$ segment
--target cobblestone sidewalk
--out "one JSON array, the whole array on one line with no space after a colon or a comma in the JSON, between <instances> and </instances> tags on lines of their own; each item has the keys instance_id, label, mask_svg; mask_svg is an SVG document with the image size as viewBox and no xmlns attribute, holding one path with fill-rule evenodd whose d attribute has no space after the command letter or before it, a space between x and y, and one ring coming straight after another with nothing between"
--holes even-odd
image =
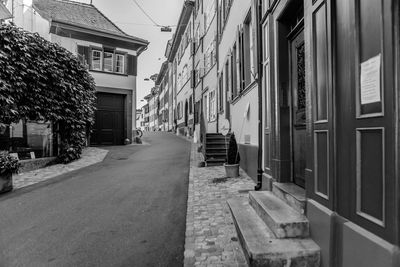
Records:
<instances>
[{"instance_id":1,"label":"cobblestone sidewalk","mask_svg":"<svg viewBox=\"0 0 400 267\"><path fill-rule=\"evenodd\" d=\"M184 255L184 266L188 267L191 266L247 266L247 264L238 239L232 217L226 202L228 198L239 197L248 197L247 191L254 189L254 182L241 170L241 176L237 178L225 178L225 171L223 166L198 168L198 162L202 161L201 154L197 152L197 144L192 143L190 166L188 200L186 226L185 252Z\"/></svg>"},{"instance_id":2,"label":"cobblestone sidewalk","mask_svg":"<svg viewBox=\"0 0 400 267\"><path fill-rule=\"evenodd\" d=\"M24 173L13 175L13 188L16 189L24 187L44 181L55 177L65 173L83 168L94 164L103 161L108 152L107 150L97 148L93 147L89 147L84 149L82 155L80 159L75 161L68 164L58 164L43 168Z\"/></svg>"}]
</instances>

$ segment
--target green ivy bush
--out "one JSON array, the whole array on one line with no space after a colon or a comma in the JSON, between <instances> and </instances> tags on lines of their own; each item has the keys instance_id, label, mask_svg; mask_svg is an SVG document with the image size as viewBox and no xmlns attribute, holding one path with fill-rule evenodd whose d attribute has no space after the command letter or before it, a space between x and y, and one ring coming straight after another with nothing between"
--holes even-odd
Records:
<instances>
[{"instance_id":1,"label":"green ivy bush","mask_svg":"<svg viewBox=\"0 0 400 267\"><path fill-rule=\"evenodd\" d=\"M61 162L66 163L79 158L86 141L86 135L93 124L95 93L95 84L93 78L86 69L73 54L57 44L49 42L37 34L25 31L13 25L0 24L0 121L7 124L24 119L50 121L57 125L61 140L59 158Z\"/></svg>"}]
</instances>

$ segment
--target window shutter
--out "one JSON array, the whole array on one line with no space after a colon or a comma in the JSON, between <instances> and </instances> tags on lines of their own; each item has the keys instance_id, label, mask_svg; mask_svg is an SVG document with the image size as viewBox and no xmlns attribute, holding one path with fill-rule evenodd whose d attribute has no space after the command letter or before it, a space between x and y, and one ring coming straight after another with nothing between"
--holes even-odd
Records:
<instances>
[{"instance_id":1,"label":"window shutter","mask_svg":"<svg viewBox=\"0 0 400 267\"><path fill-rule=\"evenodd\" d=\"M85 59L88 65L89 69L92 69L92 63L91 52L91 48L89 47L84 47L84 51Z\"/></svg>"},{"instance_id":2,"label":"window shutter","mask_svg":"<svg viewBox=\"0 0 400 267\"><path fill-rule=\"evenodd\" d=\"M240 28L239 35L239 61L240 79L240 91L244 90L245 86L245 69L244 71L245 63L245 57L244 59L245 52L244 37L243 24Z\"/></svg>"},{"instance_id":3,"label":"window shutter","mask_svg":"<svg viewBox=\"0 0 400 267\"><path fill-rule=\"evenodd\" d=\"M124 60L124 74L128 74L128 54L126 54Z\"/></svg>"},{"instance_id":4,"label":"window shutter","mask_svg":"<svg viewBox=\"0 0 400 267\"><path fill-rule=\"evenodd\" d=\"M251 8L252 12L251 16L252 22L252 28L253 50L253 58L254 70L250 70L255 74L253 75L257 76L258 70L258 45L257 47L258 36L259 30L258 32L259 24L259 20L258 16L259 12L258 7L259 9L259 0L252 0L252 6Z\"/></svg>"},{"instance_id":5,"label":"window shutter","mask_svg":"<svg viewBox=\"0 0 400 267\"><path fill-rule=\"evenodd\" d=\"M132 55L128 55L127 66L128 64L127 74L130 75L137 76L137 57Z\"/></svg>"},{"instance_id":6,"label":"window shutter","mask_svg":"<svg viewBox=\"0 0 400 267\"><path fill-rule=\"evenodd\" d=\"M90 61L89 52L89 47L77 45L78 58L82 64L87 65L89 65Z\"/></svg>"},{"instance_id":7,"label":"window shutter","mask_svg":"<svg viewBox=\"0 0 400 267\"><path fill-rule=\"evenodd\" d=\"M78 59L82 62L80 63L85 63L81 61L83 60L81 59L84 59L84 47L79 45L77 47Z\"/></svg>"}]
</instances>

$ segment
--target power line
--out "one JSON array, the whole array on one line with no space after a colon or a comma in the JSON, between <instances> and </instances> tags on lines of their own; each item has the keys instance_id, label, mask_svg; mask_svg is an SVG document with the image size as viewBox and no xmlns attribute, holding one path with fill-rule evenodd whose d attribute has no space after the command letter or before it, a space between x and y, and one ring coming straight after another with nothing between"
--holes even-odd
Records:
<instances>
[{"instance_id":1,"label":"power line","mask_svg":"<svg viewBox=\"0 0 400 267\"><path fill-rule=\"evenodd\" d=\"M150 20L154 23L154 26L163 27L163 26L159 24L144 10L136 0L132 0L138 7L146 16Z\"/></svg>"},{"instance_id":2,"label":"power line","mask_svg":"<svg viewBox=\"0 0 400 267\"><path fill-rule=\"evenodd\" d=\"M160 27L160 26L148 23L147 24L145 23L141 23L129 22L115 21L115 23L130 25L146 26L159 27ZM177 27L177 25L169 25L171 26L167 26L170 27Z\"/></svg>"}]
</instances>

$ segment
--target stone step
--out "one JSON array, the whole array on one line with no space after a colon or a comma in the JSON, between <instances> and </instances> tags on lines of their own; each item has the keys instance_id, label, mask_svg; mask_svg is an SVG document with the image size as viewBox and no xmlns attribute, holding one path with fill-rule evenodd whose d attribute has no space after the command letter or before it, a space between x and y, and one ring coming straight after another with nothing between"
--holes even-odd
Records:
<instances>
[{"instance_id":1,"label":"stone step","mask_svg":"<svg viewBox=\"0 0 400 267\"><path fill-rule=\"evenodd\" d=\"M212 158L214 159L207 159L206 162L207 166L221 166L227 161L224 159L218 159Z\"/></svg>"},{"instance_id":2,"label":"stone step","mask_svg":"<svg viewBox=\"0 0 400 267\"><path fill-rule=\"evenodd\" d=\"M259 217L254 210L248 203L246 199L237 199L228 199L228 204L232 214L237 232L245 255L248 261L249 266L284 267L282 266L301 267L315 267L320 266L320 248L313 240L309 239L290 238L286 239L278 239L274 234Z\"/></svg>"},{"instance_id":3,"label":"stone step","mask_svg":"<svg viewBox=\"0 0 400 267\"><path fill-rule=\"evenodd\" d=\"M220 133L206 133L206 136L224 136ZM227 135L229 138L231 134L227 134Z\"/></svg>"},{"instance_id":4,"label":"stone step","mask_svg":"<svg viewBox=\"0 0 400 267\"><path fill-rule=\"evenodd\" d=\"M251 191L249 194L249 202L257 214L274 233L277 238L304 238L309 236L309 223L308 219L269 191Z\"/></svg>"},{"instance_id":5,"label":"stone step","mask_svg":"<svg viewBox=\"0 0 400 267\"><path fill-rule=\"evenodd\" d=\"M227 154L227 150L223 148L221 148L215 147L217 148L211 147L212 148L207 147L206 149L206 153L211 153L209 154L216 153L220 153L220 154L222 153L226 155Z\"/></svg>"},{"instance_id":6,"label":"stone step","mask_svg":"<svg viewBox=\"0 0 400 267\"><path fill-rule=\"evenodd\" d=\"M230 139L230 137L229 136L217 135L213 135L211 136L207 135L206 138L208 140L225 140L229 141Z\"/></svg>"},{"instance_id":7,"label":"stone step","mask_svg":"<svg viewBox=\"0 0 400 267\"><path fill-rule=\"evenodd\" d=\"M302 214L305 214L306 202L305 190L302 188L298 186L293 183L280 183L274 182L272 186L272 192L279 198L285 202L290 206Z\"/></svg>"},{"instance_id":8,"label":"stone step","mask_svg":"<svg viewBox=\"0 0 400 267\"><path fill-rule=\"evenodd\" d=\"M212 153L206 152L206 157L209 158L207 157L213 158L211 157L220 158L226 158L227 154L226 156L226 153L222 152L223 153L215 152L210 152Z\"/></svg>"},{"instance_id":9,"label":"stone step","mask_svg":"<svg viewBox=\"0 0 400 267\"><path fill-rule=\"evenodd\" d=\"M228 144L223 142L213 142L211 143L207 143L207 148L215 148L228 149Z\"/></svg>"}]
</instances>

